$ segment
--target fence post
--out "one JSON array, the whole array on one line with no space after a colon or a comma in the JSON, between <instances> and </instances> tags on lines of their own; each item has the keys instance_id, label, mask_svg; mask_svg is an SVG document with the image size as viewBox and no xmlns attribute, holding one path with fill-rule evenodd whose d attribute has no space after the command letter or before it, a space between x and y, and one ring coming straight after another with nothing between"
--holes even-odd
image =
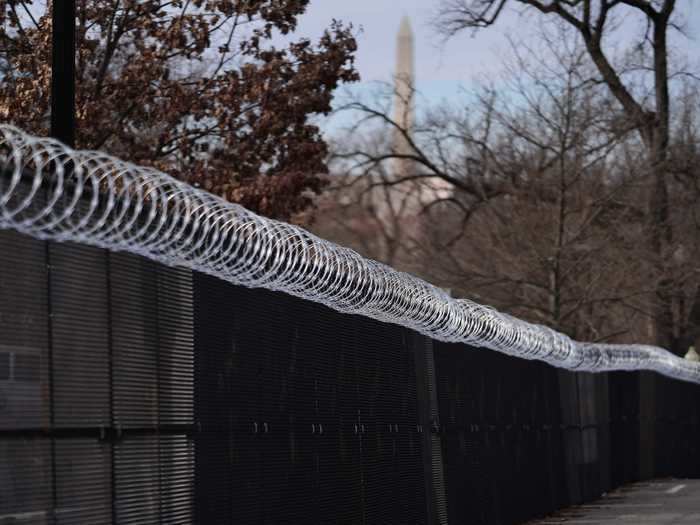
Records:
<instances>
[{"instance_id":1,"label":"fence post","mask_svg":"<svg viewBox=\"0 0 700 525\"><path fill-rule=\"evenodd\" d=\"M605 493L609 492L612 487L611 481L610 434L611 430L610 421L609 378L609 373L604 373L596 375L596 416L598 447L598 454L600 469L600 492Z\"/></svg>"},{"instance_id":2,"label":"fence post","mask_svg":"<svg viewBox=\"0 0 700 525\"><path fill-rule=\"evenodd\" d=\"M652 479L655 475L655 438L656 400L656 378L654 372L639 372L639 473L638 475L640 480Z\"/></svg>"},{"instance_id":3,"label":"fence post","mask_svg":"<svg viewBox=\"0 0 700 525\"><path fill-rule=\"evenodd\" d=\"M422 448L425 485L426 509L426 523L430 525L447 525L447 512L442 461L439 415L438 409L433 346L432 340L415 332L407 330L408 343L413 349L417 383L417 391L419 423L422 429Z\"/></svg>"},{"instance_id":4,"label":"fence post","mask_svg":"<svg viewBox=\"0 0 700 525\"><path fill-rule=\"evenodd\" d=\"M65 0L58 2L53 2L52 23L51 118L51 136L72 147L75 141L75 19L76 15L75 0Z\"/></svg>"},{"instance_id":5,"label":"fence post","mask_svg":"<svg viewBox=\"0 0 700 525\"><path fill-rule=\"evenodd\" d=\"M584 503L583 472L583 450L581 420L581 407L579 401L579 385L576 373L564 370L557 370L559 389L562 445L563 445L565 468L567 501L568 505Z\"/></svg>"}]
</instances>

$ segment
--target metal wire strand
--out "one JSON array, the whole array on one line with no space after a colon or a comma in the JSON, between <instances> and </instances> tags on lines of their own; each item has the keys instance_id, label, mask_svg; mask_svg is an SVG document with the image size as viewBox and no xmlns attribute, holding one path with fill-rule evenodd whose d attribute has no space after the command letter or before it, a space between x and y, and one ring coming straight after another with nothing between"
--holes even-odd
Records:
<instances>
[{"instance_id":1,"label":"metal wire strand","mask_svg":"<svg viewBox=\"0 0 700 525\"><path fill-rule=\"evenodd\" d=\"M167 265L187 267L238 285L281 291L334 308L340 312L364 315L381 321L398 324L440 341L465 343L528 359L537 359L561 368L587 371L650 370L682 380L700 383L700 363L684 360L657 346L580 343L545 326L532 324L465 299L454 299L433 285L317 237L299 227L257 216L244 208L186 184L155 170L136 166L99 152L73 150L52 139L33 137L12 126L0 124L0 228L16 230L39 239L76 242L118 251L131 252Z\"/></svg>"}]
</instances>

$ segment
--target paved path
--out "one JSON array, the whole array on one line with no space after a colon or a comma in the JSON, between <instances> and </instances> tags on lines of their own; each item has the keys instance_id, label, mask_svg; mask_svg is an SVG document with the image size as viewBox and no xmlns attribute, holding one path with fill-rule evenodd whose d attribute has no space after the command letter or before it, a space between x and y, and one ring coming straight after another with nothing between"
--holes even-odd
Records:
<instances>
[{"instance_id":1,"label":"paved path","mask_svg":"<svg viewBox=\"0 0 700 525\"><path fill-rule=\"evenodd\" d=\"M544 519L529 522L530 525L615 525L621 524L640 525L700 525L700 480L664 479L627 485L604 496L598 501L583 505L566 509Z\"/></svg>"}]
</instances>

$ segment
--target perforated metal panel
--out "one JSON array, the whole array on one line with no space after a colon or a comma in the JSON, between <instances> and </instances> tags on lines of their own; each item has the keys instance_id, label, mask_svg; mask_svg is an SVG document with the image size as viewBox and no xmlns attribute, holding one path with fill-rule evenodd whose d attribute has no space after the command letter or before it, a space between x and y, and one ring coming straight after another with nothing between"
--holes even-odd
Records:
<instances>
[{"instance_id":1,"label":"perforated metal panel","mask_svg":"<svg viewBox=\"0 0 700 525\"><path fill-rule=\"evenodd\" d=\"M517 360L493 353L460 345L435 343L435 359L443 458L449 523L502 524L515 524L552 511L568 503L565 477L566 467L563 447L557 371L537 362Z\"/></svg>"},{"instance_id":2,"label":"perforated metal panel","mask_svg":"<svg viewBox=\"0 0 700 525\"><path fill-rule=\"evenodd\" d=\"M655 391L656 405L654 456L655 460L655 475L659 477L697 477L700 470L700 405L697 386L670 381L665 378L657 378Z\"/></svg>"},{"instance_id":3,"label":"perforated metal panel","mask_svg":"<svg viewBox=\"0 0 700 525\"><path fill-rule=\"evenodd\" d=\"M117 523L192 523L193 501L193 333L190 273L161 267L131 255L117 255L87 246L48 244L4 231L0 232L0 357L5 369L0 372L0 522L68 524Z\"/></svg>"},{"instance_id":4,"label":"perforated metal panel","mask_svg":"<svg viewBox=\"0 0 700 525\"><path fill-rule=\"evenodd\" d=\"M208 277L196 276L196 407L198 432L196 440L197 516L200 523L425 523L424 477L421 441L419 437L414 357L401 329L362 318L338 314L326 308L280 294L237 288Z\"/></svg>"},{"instance_id":5,"label":"perforated metal panel","mask_svg":"<svg viewBox=\"0 0 700 525\"><path fill-rule=\"evenodd\" d=\"M161 266L138 257L81 246L49 244L6 231L0 231L0 523L43 524L286 524L517 524L574 502L584 501L641 475L640 456L651 453L654 475L700 476L698 387L658 377L653 386L654 411L645 406L645 426L641 426L639 375L623 373L596 376L560 372L540 363L519 360L480 349L434 342L402 328L336 312L323 306L278 293L236 287L207 276ZM653 439L640 433L652 427Z\"/></svg>"}]
</instances>

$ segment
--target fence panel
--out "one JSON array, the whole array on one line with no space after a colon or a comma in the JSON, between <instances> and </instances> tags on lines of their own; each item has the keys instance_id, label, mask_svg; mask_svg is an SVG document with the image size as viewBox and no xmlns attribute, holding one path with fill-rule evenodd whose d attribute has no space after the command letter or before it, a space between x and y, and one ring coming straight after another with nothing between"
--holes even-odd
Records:
<instances>
[{"instance_id":1,"label":"fence panel","mask_svg":"<svg viewBox=\"0 0 700 525\"><path fill-rule=\"evenodd\" d=\"M459 345L436 343L435 357L449 523L517 523L558 508L566 500L562 490L565 486L558 396L557 371L539 363L513 359L494 353Z\"/></svg>"},{"instance_id":2,"label":"fence panel","mask_svg":"<svg viewBox=\"0 0 700 525\"><path fill-rule=\"evenodd\" d=\"M200 522L273 523L425 523L425 507L422 444L418 436L418 408L414 356L401 328L363 318L339 314L325 307L280 294L231 286L204 275L195 276L196 369L197 457L197 511Z\"/></svg>"},{"instance_id":3,"label":"fence panel","mask_svg":"<svg viewBox=\"0 0 700 525\"><path fill-rule=\"evenodd\" d=\"M670 380L666 378L658 378L656 385L656 399L657 415L654 428L656 437L654 443L655 475L661 477L675 476L688 477L696 477L700 471L700 455L698 417L700 413L700 400L696 386Z\"/></svg>"},{"instance_id":4,"label":"fence panel","mask_svg":"<svg viewBox=\"0 0 700 525\"><path fill-rule=\"evenodd\" d=\"M612 486L618 486L639 480L639 458L640 454L639 429L639 374L634 373L616 372L609 375L610 421L610 453Z\"/></svg>"},{"instance_id":5,"label":"fence panel","mask_svg":"<svg viewBox=\"0 0 700 525\"><path fill-rule=\"evenodd\" d=\"M189 272L170 269L131 255L112 255L102 250L69 244L48 244L2 230L0 236L0 357L5 366L0 368L0 521L48 524L156 522L192 523L193 450L190 437L192 429L192 310L181 297L187 294Z\"/></svg>"},{"instance_id":6,"label":"fence panel","mask_svg":"<svg viewBox=\"0 0 700 525\"><path fill-rule=\"evenodd\" d=\"M620 373L601 375L563 373L539 362L521 360L481 349L433 341L404 328L334 311L326 307L280 293L236 287L205 275L170 268L133 256L69 244L46 243L0 230L0 523L191 523L480 524L511 525L576 502L587 501L620 484L640 479L640 457L647 453L656 476L700 476L698 386L658 377L654 387L654 412L640 410L640 374ZM642 442L641 431L650 426L655 436ZM641 413L655 418L640 427Z\"/></svg>"}]
</instances>

